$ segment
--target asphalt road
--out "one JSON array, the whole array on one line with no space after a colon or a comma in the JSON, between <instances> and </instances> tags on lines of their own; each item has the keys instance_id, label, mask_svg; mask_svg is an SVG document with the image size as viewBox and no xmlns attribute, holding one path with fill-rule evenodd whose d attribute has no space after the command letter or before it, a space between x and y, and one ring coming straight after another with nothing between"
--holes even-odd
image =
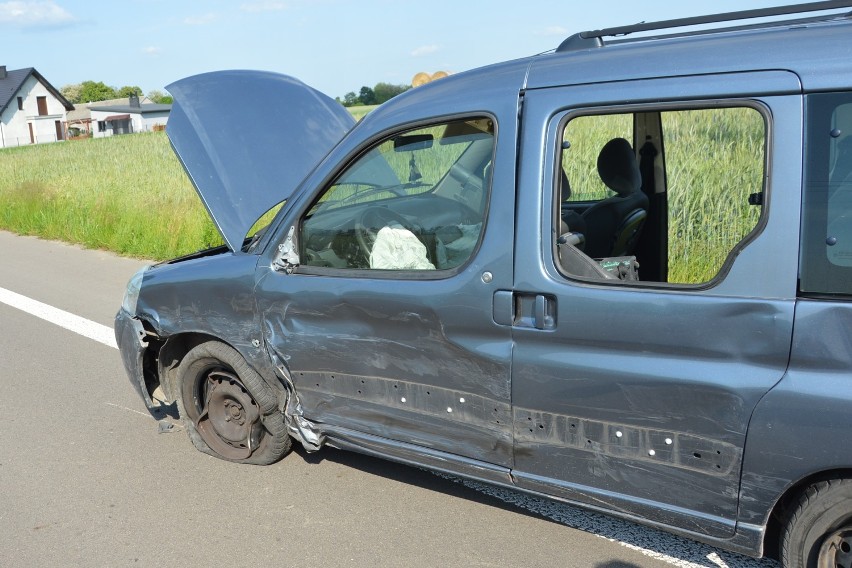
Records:
<instances>
[{"instance_id":1,"label":"asphalt road","mask_svg":"<svg viewBox=\"0 0 852 568\"><path fill-rule=\"evenodd\" d=\"M119 566L448 567L521 566L619 568L688 567L778 567L774 562L756 561L645 528L510 491L449 479L409 467L327 448L313 455L297 449L276 465L260 467L231 464L196 452L180 428L162 434L128 383L116 349L0 302L0 567ZM128 278L145 263L108 254L0 232L0 287L110 327Z\"/></svg>"}]
</instances>

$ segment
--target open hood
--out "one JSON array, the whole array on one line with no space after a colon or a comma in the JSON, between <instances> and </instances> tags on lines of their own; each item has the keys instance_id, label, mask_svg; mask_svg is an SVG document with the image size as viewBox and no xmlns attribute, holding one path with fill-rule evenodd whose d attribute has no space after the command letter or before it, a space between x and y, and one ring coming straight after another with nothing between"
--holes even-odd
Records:
<instances>
[{"instance_id":1,"label":"open hood","mask_svg":"<svg viewBox=\"0 0 852 568\"><path fill-rule=\"evenodd\" d=\"M258 218L276 204L288 198L303 179L343 137L355 123L350 113L337 102L294 78L274 73L255 71L223 71L198 75L177 81L166 87L174 100L167 126L167 133L174 149L228 247L233 251L239 251L246 235Z\"/></svg>"}]
</instances>

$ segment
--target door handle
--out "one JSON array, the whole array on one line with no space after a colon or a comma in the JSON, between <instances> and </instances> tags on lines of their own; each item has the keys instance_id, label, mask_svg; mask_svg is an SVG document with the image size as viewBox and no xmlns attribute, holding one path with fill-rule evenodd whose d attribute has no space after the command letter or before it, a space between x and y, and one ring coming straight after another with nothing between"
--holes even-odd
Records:
<instances>
[{"instance_id":1,"label":"door handle","mask_svg":"<svg viewBox=\"0 0 852 568\"><path fill-rule=\"evenodd\" d=\"M538 329L551 329L555 327L555 299L538 293L534 298L534 326Z\"/></svg>"},{"instance_id":2,"label":"door handle","mask_svg":"<svg viewBox=\"0 0 852 568\"><path fill-rule=\"evenodd\" d=\"M501 290L494 293L493 308L493 320L500 325L506 325L543 330L555 329L557 321L556 298L550 295Z\"/></svg>"}]
</instances>

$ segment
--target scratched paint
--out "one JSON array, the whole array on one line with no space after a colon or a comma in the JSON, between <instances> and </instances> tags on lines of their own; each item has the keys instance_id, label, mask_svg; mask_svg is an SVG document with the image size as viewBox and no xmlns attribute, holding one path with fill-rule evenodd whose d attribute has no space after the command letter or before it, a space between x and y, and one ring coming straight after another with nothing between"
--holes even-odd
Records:
<instances>
[{"instance_id":1,"label":"scratched paint","mask_svg":"<svg viewBox=\"0 0 852 568\"><path fill-rule=\"evenodd\" d=\"M366 402L383 407L490 429L499 432L504 424L513 421L515 441L523 445L532 444L557 448L572 448L589 452L657 464L663 463L679 468L727 478L737 470L742 451L733 444L687 433L641 427L519 408L512 409L508 403L468 392L419 383L378 377L322 372L296 372L294 382L308 416L317 410L321 402L331 401L336 405L343 399Z\"/></svg>"}]
</instances>

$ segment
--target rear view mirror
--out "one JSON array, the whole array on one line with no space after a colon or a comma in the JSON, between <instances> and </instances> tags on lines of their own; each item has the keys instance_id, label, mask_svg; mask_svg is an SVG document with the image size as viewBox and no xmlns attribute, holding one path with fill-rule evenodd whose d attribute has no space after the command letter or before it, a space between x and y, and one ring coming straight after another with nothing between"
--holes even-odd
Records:
<instances>
[{"instance_id":1,"label":"rear view mirror","mask_svg":"<svg viewBox=\"0 0 852 568\"><path fill-rule=\"evenodd\" d=\"M432 134L418 134L414 135L405 135L399 136L393 139L394 151L398 152L424 150L432 147L434 138Z\"/></svg>"}]
</instances>

